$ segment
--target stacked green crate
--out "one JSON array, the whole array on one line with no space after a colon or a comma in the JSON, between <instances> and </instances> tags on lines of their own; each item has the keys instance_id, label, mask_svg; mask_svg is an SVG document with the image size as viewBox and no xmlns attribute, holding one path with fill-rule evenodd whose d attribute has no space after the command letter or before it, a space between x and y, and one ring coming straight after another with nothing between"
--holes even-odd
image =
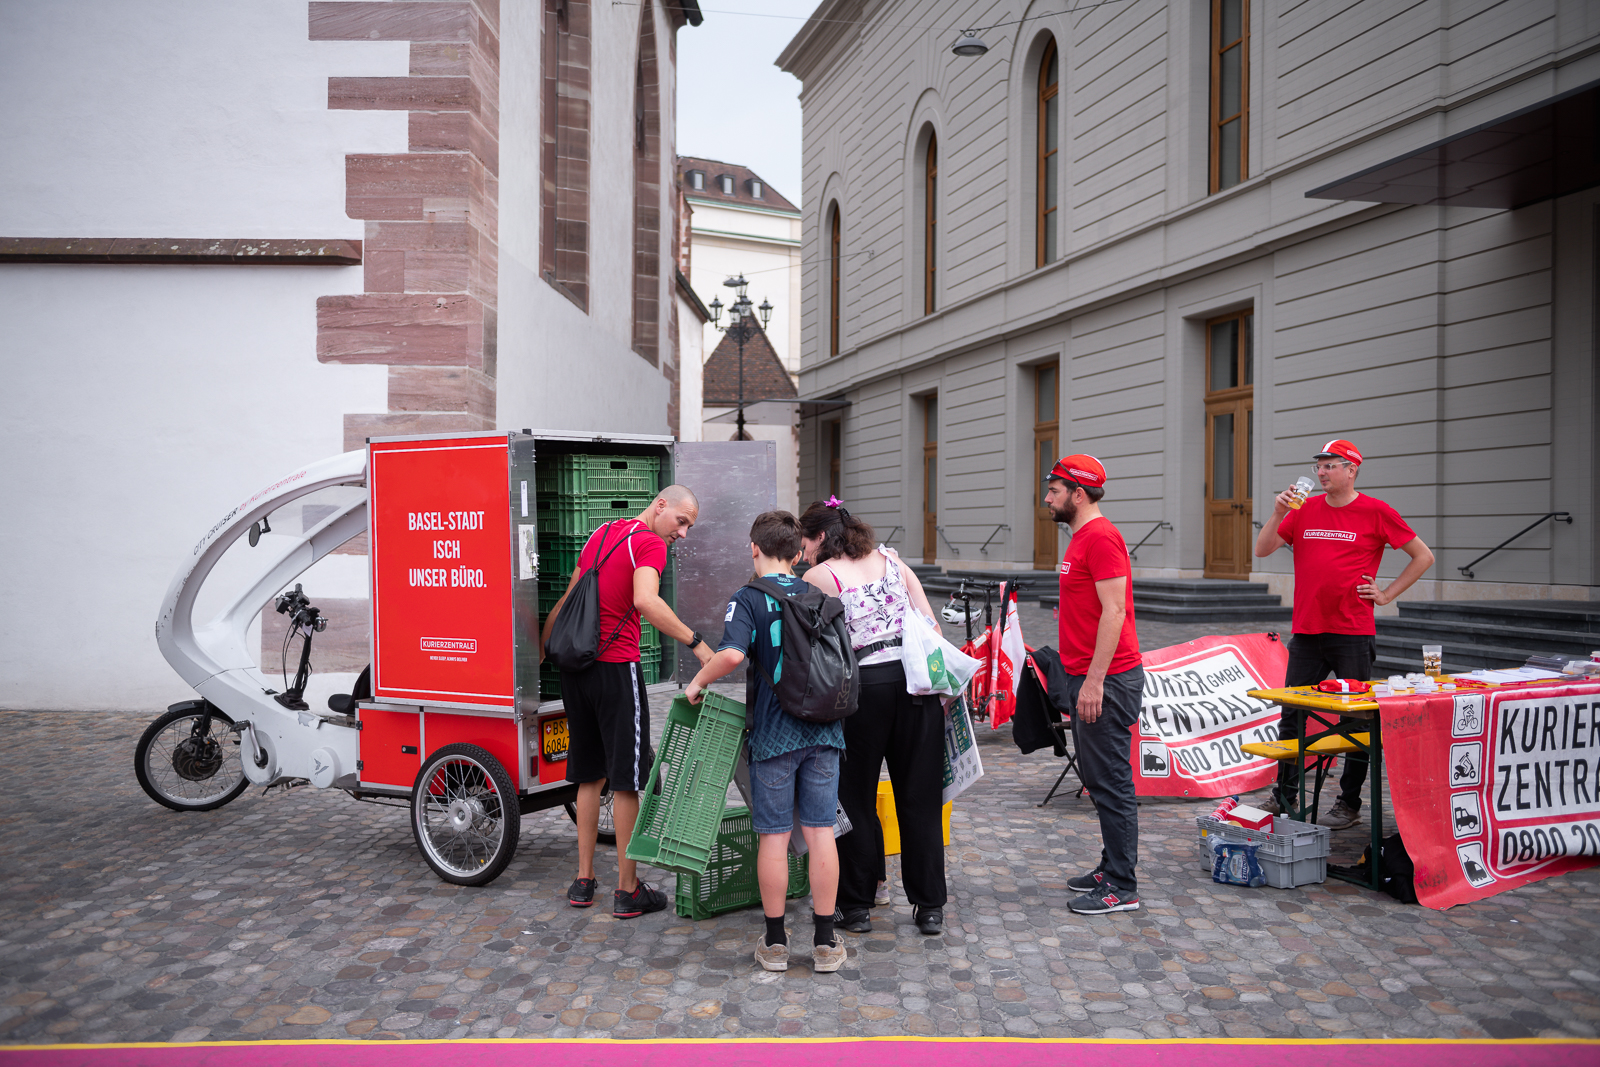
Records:
<instances>
[{"instance_id":1,"label":"stacked green crate","mask_svg":"<svg viewBox=\"0 0 1600 1067\"><path fill-rule=\"evenodd\" d=\"M540 555L539 598L541 622L563 595L590 534L604 522L630 518L645 510L656 496L660 473L660 457L568 455L554 457L537 468L535 483ZM642 660L648 682L659 677L660 635L646 623L641 630ZM561 694L559 670L551 663L543 663L539 674L542 699L558 699ZM654 649L654 674L652 670L650 649Z\"/></svg>"}]
</instances>

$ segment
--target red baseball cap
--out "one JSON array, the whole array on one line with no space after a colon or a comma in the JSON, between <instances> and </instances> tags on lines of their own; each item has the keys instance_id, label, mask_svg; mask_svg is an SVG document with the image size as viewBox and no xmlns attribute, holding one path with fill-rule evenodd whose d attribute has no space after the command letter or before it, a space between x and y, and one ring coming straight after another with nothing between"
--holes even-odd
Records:
<instances>
[{"instance_id":1,"label":"red baseball cap","mask_svg":"<svg viewBox=\"0 0 1600 1067\"><path fill-rule=\"evenodd\" d=\"M1321 451L1317 452L1313 458L1318 459L1325 459L1336 458L1345 460L1358 467L1363 463L1363 456L1349 440L1335 439L1328 442Z\"/></svg>"},{"instance_id":2,"label":"red baseball cap","mask_svg":"<svg viewBox=\"0 0 1600 1067\"><path fill-rule=\"evenodd\" d=\"M1064 457L1057 462L1050 473L1050 478L1057 478L1084 486L1100 488L1105 485L1107 478L1105 470L1100 461L1094 457L1084 454L1075 454Z\"/></svg>"}]
</instances>

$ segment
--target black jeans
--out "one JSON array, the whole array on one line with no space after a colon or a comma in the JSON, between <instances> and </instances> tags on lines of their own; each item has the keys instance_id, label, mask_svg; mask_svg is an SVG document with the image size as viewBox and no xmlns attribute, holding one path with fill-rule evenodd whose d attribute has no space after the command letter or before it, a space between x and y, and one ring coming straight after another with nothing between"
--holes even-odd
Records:
<instances>
[{"instance_id":1,"label":"black jeans","mask_svg":"<svg viewBox=\"0 0 1600 1067\"><path fill-rule=\"evenodd\" d=\"M1297 634L1291 637L1285 683L1287 687L1315 685L1331 676L1366 681L1371 679L1376 656L1375 637L1371 635ZM1340 780L1340 796L1352 811L1358 811L1362 803L1362 790L1369 772L1369 758L1366 752L1347 754ZM1286 807L1297 795L1298 765L1295 759L1280 760L1274 795ZM1289 740L1297 737L1304 714L1302 710L1284 707L1280 724L1280 739Z\"/></svg>"},{"instance_id":2,"label":"black jeans","mask_svg":"<svg viewBox=\"0 0 1600 1067\"><path fill-rule=\"evenodd\" d=\"M854 829L837 840L840 868L838 902L842 910L872 908L876 887L885 870L883 832L875 811L880 769L887 760L899 825L903 885L911 905L942 908L947 900L942 822L944 753L942 704L937 696L918 697L907 694L905 673L899 663L863 667L858 711L844 720L846 749L840 772L839 800Z\"/></svg>"},{"instance_id":3,"label":"black jeans","mask_svg":"<svg viewBox=\"0 0 1600 1067\"><path fill-rule=\"evenodd\" d=\"M1081 781L1088 789L1099 818L1103 845L1098 867L1112 887L1132 893L1137 891L1138 811L1131 759L1132 729L1139 716L1145 677L1142 667L1106 676L1101 714L1093 724L1080 721L1075 706L1086 676L1067 675L1067 692L1073 708L1073 728Z\"/></svg>"}]
</instances>

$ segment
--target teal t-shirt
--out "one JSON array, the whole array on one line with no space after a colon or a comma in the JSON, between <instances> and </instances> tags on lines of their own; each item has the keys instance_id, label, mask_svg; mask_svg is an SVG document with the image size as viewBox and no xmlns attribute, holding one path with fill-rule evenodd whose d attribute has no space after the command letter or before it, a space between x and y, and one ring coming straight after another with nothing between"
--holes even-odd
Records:
<instances>
[{"instance_id":1,"label":"teal t-shirt","mask_svg":"<svg viewBox=\"0 0 1600 1067\"><path fill-rule=\"evenodd\" d=\"M842 721L827 723L806 722L784 713L772 689L752 666L747 666L755 679L753 725L749 741L749 758L753 761L770 759L788 752L813 746L845 748ZM782 664L781 639L781 606L771 595L748 587L742 587L728 602L725 615L725 629L717 650L734 649L754 658L776 682L781 680ZM781 573L764 576L797 594L805 591L806 584L795 576Z\"/></svg>"}]
</instances>

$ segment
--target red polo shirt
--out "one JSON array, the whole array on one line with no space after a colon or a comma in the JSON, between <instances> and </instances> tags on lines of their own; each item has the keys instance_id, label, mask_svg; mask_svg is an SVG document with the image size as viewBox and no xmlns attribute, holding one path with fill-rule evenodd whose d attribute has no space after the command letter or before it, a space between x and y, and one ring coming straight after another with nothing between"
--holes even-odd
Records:
<instances>
[{"instance_id":1,"label":"red polo shirt","mask_svg":"<svg viewBox=\"0 0 1600 1067\"><path fill-rule=\"evenodd\" d=\"M1059 644L1063 667L1070 675L1086 675L1092 660L1102 609L1095 582L1120 576L1131 580L1131 565L1126 544L1114 525L1103 516L1098 516L1082 526L1072 537L1059 571ZM1141 665L1141 659L1136 630L1130 580L1126 582L1124 623L1107 674L1117 674Z\"/></svg>"}]
</instances>

